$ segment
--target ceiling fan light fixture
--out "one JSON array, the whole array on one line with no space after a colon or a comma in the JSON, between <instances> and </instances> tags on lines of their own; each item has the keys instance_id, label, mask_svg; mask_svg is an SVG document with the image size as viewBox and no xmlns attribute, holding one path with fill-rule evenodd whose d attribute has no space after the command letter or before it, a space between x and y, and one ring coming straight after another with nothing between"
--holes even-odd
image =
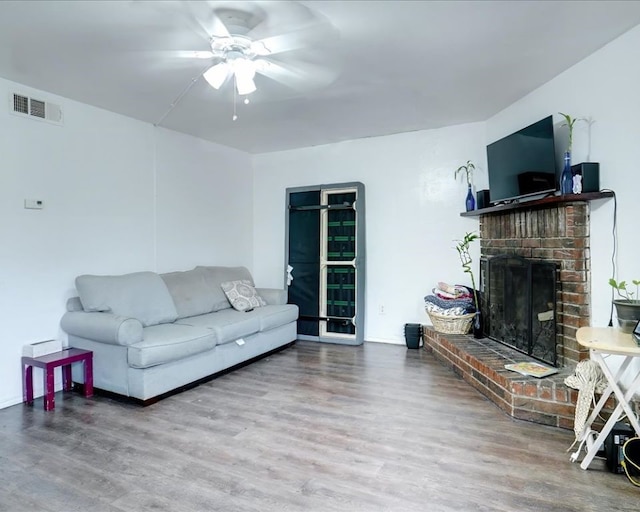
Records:
<instances>
[{"instance_id":1,"label":"ceiling fan light fixture","mask_svg":"<svg viewBox=\"0 0 640 512\"><path fill-rule=\"evenodd\" d=\"M256 90L256 86L253 78L245 76L246 77L238 76L236 73L236 84L237 90L239 95L246 95L250 94Z\"/></svg>"},{"instance_id":2,"label":"ceiling fan light fixture","mask_svg":"<svg viewBox=\"0 0 640 512\"><path fill-rule=\"evenodd\" d=\"M256 91L256 86L254 80L256 69L254 62L246 58L237 58L232 61L231 66L236 79L236 86L239 95L246 95Z\"/></svg>"},{"instance_id":3,"label":"ceiling fan light fixture","mask_svg":"<svg viewBox=\"0 0 640 512\"><path fill-rule=\"evenodd\" d=\"M202 75L208 83L215 89L219 89L227 79L229 72L229 66L226 62L222 62L218 64L213 66Z\"/></svg>"}]
</instances>

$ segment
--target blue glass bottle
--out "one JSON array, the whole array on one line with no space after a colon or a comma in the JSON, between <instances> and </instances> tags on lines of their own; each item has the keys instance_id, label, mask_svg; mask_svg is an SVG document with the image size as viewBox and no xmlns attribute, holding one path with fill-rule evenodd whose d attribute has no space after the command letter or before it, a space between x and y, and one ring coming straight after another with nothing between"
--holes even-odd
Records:
<instances>
[{"instance_id":1,"label":"blue glass bottle","mask_svg":"<svg viewBox=\"0 0 640 512\"><path fill-rule=\"evenodd\" d=\"M471 184L468 184L468 194L467 194L465 203L466 205L466 210L467 212L472 211L475 209L475 199L472 190Z\"/></svg>"},{"instance_id":2,"label":"blue glass bottle","mask_svg":"<svg viewBox=\"0 0 640 512\"><path fill-rule=\"evenodd\" d=\"M571 154L568 150L564 155L564 167L561 175L560 184L560 189L561 195L573 194L573 177L571 169Z\"/></svg>"}]
</instances>

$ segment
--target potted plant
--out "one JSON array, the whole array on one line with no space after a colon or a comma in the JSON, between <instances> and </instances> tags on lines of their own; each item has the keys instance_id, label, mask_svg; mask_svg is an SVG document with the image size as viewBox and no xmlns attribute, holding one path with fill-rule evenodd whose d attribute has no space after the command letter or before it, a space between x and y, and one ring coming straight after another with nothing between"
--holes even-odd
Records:
<instances>
[{"instance_id":1,"label":"potted plant","mask_svg":"<svg viewBox=\"0 0 640 512\"><path fill-rule=\"evenodd\" d=\"M627 288L627 282L623 281L617 282L614 278L610 278L609 283L615 291L619 298L613 300L616 310L619 326L624 332L631 333L637 323L640 319L640 299L634 297L640 297L640 280L631 280L632 284L635 285L635 292Z\"/></svg>"},{"instance_id":2,"label":"potted plant","mask_svg":"<svg viewBox=\"0 0 640 512\"><path fill-rule=\"evenodd\" d=\"M571 117L571 115L560 112L558 113L565 119L565 123L561 126L567 126L569 135L567 150L564 154L564 165L560 181L560 191L562 195L574 193L580 193L578 192L574 192L573 181L573 175L571 169L571 157L573 137L573 131L575 123L579 119Z\"/></svg>"},{"instance_id":3,"label":"potted plant","mask_svg":"<svg viewBox=\"0 0 640 512\"><path fill-rule=\"evenodd\" d=\"M457 241L456 249L458 253L464 272L470 275L473 291L474 304L476 312L473 322L473 329L474 337L479 338L483 338L482 320L474 274L471 266L472 260L469 250L471 244L480 237L475 233L471 232L467 232L462 240Z\"/></svg>"},{"instance_id":4,"label":"potted plant","mask_svg":"<svg viewBox=\"0 0 640 512\"><path fill-rule=\"evenodd\" d=\"M560 112L558 113L565 119L565 123L561 126L568 126L569 136L568 143L567 152L571 153L572 149L573 134L574 124L580 119L571 117L571 115Z\"/></svg>"},{"instance_id":5,"label":"potted plant","mask_svg":"<svg viewBox=\"0 0 640 512\"><path fill-rule=\"evenodd\" d=\"M475 199L473 195L472 188L472 176L475 166L469 159L466 164L461 166L455 171L454 175L454 179L457 179L458 173L465 175L468 187L468 191L465 202L466 211L471 211L475 209Z\"/></svg>"}]
</instances>

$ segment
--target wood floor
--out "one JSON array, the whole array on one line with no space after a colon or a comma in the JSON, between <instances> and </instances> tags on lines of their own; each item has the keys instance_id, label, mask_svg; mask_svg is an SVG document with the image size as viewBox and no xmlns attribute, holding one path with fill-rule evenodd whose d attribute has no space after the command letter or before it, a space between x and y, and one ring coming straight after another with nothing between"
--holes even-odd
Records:
<instances>
[{"instance_id":1,"label":"wood floor","mask_svg":"<svg viewBox=\"0 0 640 512\"><path fill-rule=\"evenodd\" d=\"M569 462L566 450L572 442L572 432L513 420L422 350L372 343L354 347L299 342L292 347L249 366L145 408L98 397L87 399L76 393L56 394L56 411L45 413L39 398L33 407L18 405L0 411L0 511L274 511L408 511L640 511L640 492L622 476L609 473L599 460L586 472Z\"/></svg>"}]
</instances>

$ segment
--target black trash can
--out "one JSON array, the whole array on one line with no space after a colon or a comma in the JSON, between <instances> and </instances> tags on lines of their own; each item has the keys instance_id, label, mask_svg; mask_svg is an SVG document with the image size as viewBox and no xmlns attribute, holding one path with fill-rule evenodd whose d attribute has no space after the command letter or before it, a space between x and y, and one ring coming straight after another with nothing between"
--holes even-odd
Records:
<instances>
[{"instance_id":1,"label":"black trash can","mask_svg":"<svg viewBox=\"0 0 640 512\"><path fill-rule=\"evenodd\" d=\"M422 325L413 323L407 323L404 328L405 332L405 337L407 348L412 349L416 349L420 348L423 332Z\"/></svg>"}]
</instances>

